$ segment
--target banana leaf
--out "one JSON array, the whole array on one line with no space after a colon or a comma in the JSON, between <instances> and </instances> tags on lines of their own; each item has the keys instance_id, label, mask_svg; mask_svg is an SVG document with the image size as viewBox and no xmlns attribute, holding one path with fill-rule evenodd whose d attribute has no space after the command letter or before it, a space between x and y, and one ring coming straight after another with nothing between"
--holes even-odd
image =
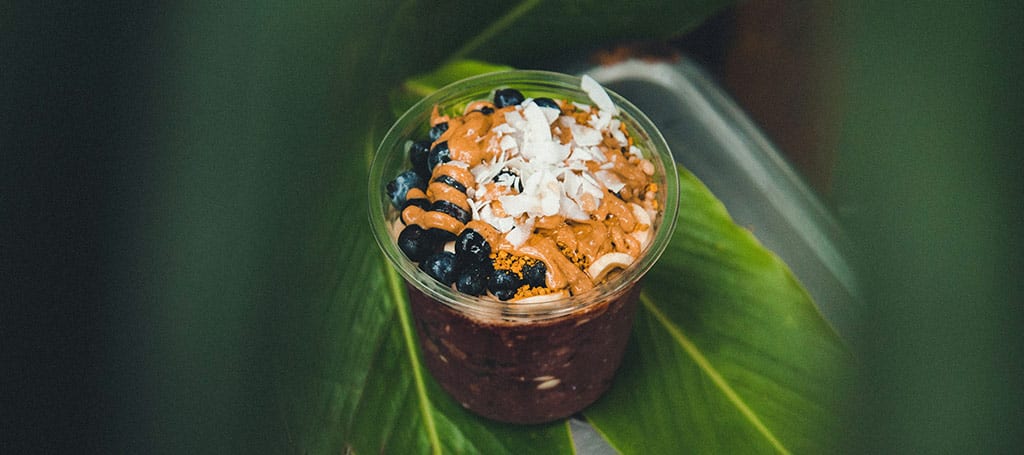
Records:
<instances>
[{"instance_id":1,"label":"banana leaf","mask_svg":"<svg viewBox=\"0 0 1024 455\"><path fill-rule=\"evenodd\" d=\"M841 426L837 410L844 393L844 374L850 365L849 354L784 263L758 244L751 233L732 222L724 208L692 174L681 169L683 203L678 230L662 260L646 280L636 328L623 369L609 394L583 414L611 446L625 453L716 452L810 453L835 450ZM343 262L359 260L362 273L342 276L334 300L342 308L335 320L325 320L329 340L337 347L311 399L320 406L303 440L303 450L414 453L435 451L459 453L572 453L572 430L567 421L541 426L502 425L469 414L443 392L423 367L401 278L386 264L360 229L350 229L345 244L368 246L351 252ZM456 61L431 73L407 80L390 96L393 115L437 88L460 78L507 67L472 61Z\"/></svg>"},{"instance_id":2,"label":"banana leaf","mask_svg":"<svg viewBox=\"0 0 1024 455\"><path fill-rule=\"evenodd\" d=\"M170 53L153 68L163 79L155 140L164 147L147 205L149 252L166 272L148 279L140 293L153 296L163 325L152 330L150 346L165 362L152 367L151 376L174 387L156 387L154 412L166 421L153 444L192 450L201 444L223 452L238 448L234 436L245 430L246 445L303 453L571 453L574 449L568 422L526 427L497 424L470 415L443 393L422 367L400 278L384 261L369 233L365 191L370 155L409 93L391 96L395 87L423 91L446 77L409 78L469 56L518 67L620 40L670 37L686 31L729 2L523 2L512 6L488 2L326 2L298 5L271 3L259 7L186 4L171 10L163 21ZM609 395L583 414L614 448L624 452L725 450L741 448L783 452L820 451L832 447L837 417L835 399L848 356L787 267L731 221L711 194L690 174L682 170L684 205L675 239L647 281L628 359ZM273 416L253 429L233 426L241 418L227 409L255 406L257 416Z\"/></svg>"},{"instance_id":3,"label":"banana leaf","mask_svg":"<svg viewBox=\"0 0 1024 455\"><path fill-rule=\"evenodd\" d=\"M389 93L412 76L468 56L525 68L626 40L674 37L688 30L730 1L569 2L263 1L236 3L187 0L180 2L11 2L3 9L0 158L4 165L4 384L4 453L198 453L572 451L566 432L581 430L580 420L538 428L505 428L459 415L415 365L400 296L366 236L361 193L367 154L391 118ZM621 452L830 452L836 439L846 438L855 453L1017 453L1021 445L1022 392L1021 189L1021 3L1003 2L840 2L821 29L780 9L811 37L842 37L839 59L830 63L844 79L842 134L833 200L858 246L866 316L857 358L863 381L846 407L856 423L836 430L834 402L851 361L777 259L728 222L712 196L683 171L690 206L670 251L649 277L626 364L609 394L581 416Z\"/></svg>"}]
</instances>

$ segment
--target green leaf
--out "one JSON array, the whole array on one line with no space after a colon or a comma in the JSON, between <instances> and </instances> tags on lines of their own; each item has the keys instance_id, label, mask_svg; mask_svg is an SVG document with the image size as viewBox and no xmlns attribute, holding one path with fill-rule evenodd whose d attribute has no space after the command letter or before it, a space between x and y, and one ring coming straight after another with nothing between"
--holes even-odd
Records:
<instances>
[{"instance_id":1,"label":"green leaf","mask_svg":"<svg viewBox=\"0 0 1024 455\"><path fill-rule=\"evenodd\" d=\"M504 425L480 419L466 411L443 391L423 368L402 280L377 251L362 251L366 274L350 274L338 288L346 302L363 302L348 312L343 312L327 327L348 329L331 338L339 344L327 372L329 376L320 383L313 402L322 406L323 420L308 427L307 439L300 441L303 451L336 453L343 447L362 453L522 453L526 451L541 453L565 453L571 450L566 422L530 427ZM352 294L352 290L368 293L362 298ZM348 279L366 283L359 287ZM377 249L372 240L367 244Z\"/></svg>"},{"instance_id":2,"label":"green leaf","mask_svg":"<svg viewBox=\"0 0 1024 455\"><path fill-rule=\"evenodd\" d=\"M417 101L446 85L471 76L504 70L513 69L506 65L500 65L474 60L456 60L448 63L428 73L412 77L403 82L400 90L396 90L391 93L391 102L393 114L396 118Z\"/></svg>"},{"instance_id":3,"label":"green leaf","mask_svg":"<svg viewBox=\"0 0 1024 455\"><path fill-rule=\"evenodd\" d=\"M681 170L681 207L676 234L659 262L646 277L633 339L621 370L610 392L584 414L614 446L625 453L836 453L841 431L839 408L848 386L851 355L816 309L813 302L782 261L760 245L750 232L734 224L721 204L691 173Z\"/></svg>"},{"instance_id":4,"label":"green leaf","mask_svg":"<svg viewBox=\"0 0 1024 455\"><path fill-rule=\"evenodd\" d=\"M240 416L230 410L240 403L257 406L258 414L281 416L240 438L255 446L283 435L291 452L308 453L475 453L572 452L566 423L526 427L502 425L476 418L451 400L422 369L418 349L414 349L406 297L394 272L387 267L368 230L365 185L371 153L393 119L388 94L406 79L463 56L482 57L518 66L616 40L670 36L685 30L727 2L546 2L526 1L510 7L486 2L408 2L325 2L298 7L270 1L261 8L196 4L172 10L165 25L171 53L153 69L167 80L154 95L162 102L156 135L163 153L151 195L145 195L153 241L146 252L159 264L138 293L159 304L152 310L160 322L150 336L161 361L147 374L178 387L155 383L155 413L168 421L156 438L189 452L210 441L221 453L236 448ZM647 424L659 439L676 432L770 445L748 419L685 419L667 411L621 423L602 417L632 382L658 393L650 381L700 385L669 373L695 363L663 321L674 321L682 332L785 447L802 448L790 435L818 438L795 425L782 429L770 408L752 401L758 393L776 391L749 380L741 388L732 369L707 350L750 326L693 328L677 313L705 308L701 300L670 308L659 285L680 270L697 277L715 267L745 265L743 254L733 262L679 256L691 249L672 246L651 276L621 384L587 416L623 451L642 448ZM734 246L728 229L699 232L690 218L721 217L697 204L683 219L679 235L706 235L703 245ZM639 416L631 406L701 411L679 400L684 394L668 394L621 407L624 415ZM698 296L747 278L724 269L707 281L690 282ZM786 273L759 280L799 289ZM740 414L733 400L718 398L719 410ZM738 351L759 364L771 364L755 350ZM714 200L696 189L684 194L697 200ZM719 398L722 388L709 386L705 395ZM694 382L708 372L690 368ZM665 447L684 436L659 441ZM768 351L784 360L788 352ZM706 389L684 389L700 396Z\"/></svg>"},{"instance_id":5,"label":"green leaf","mask_svg":"<svg viewBox=\"0 0 1024 455\"><path fill-rule=\"evenodd\" d=\"M664 453L683 448L685 452L750 452L807 453L835 451L840 427L837 401L844 395L851 356L786 265L759 244L751 233L735 224L719 201L688 171L680 170L682 209L675 234L665 254L646 279L634 335L621 371L611 391L584 414L614 447L625 453ZM338 341L343 350L335 354L338 367L348 370L341 381L325 382L318 400L328 399L326 425L316 425L312 437L322 439L320 449L331 450L339 446L365 451L428 452L435 448L458 453L498 453L549 450L553 453L571 451L568 429L564 422L541 427L506 426L472 416L451 400L422 368L401 278L383 262L371 241L371 248L354 250L347 260L367 261L355 269L379 272L342 276L336 302L356 301L358 293L386 298L366 301L339 323L351 330L342 340L363 340L356 343ZM455 80L505 67L474 61L457 61L410 79L392 93L392 109L402 110L418 99L418 91L428 93ZM344 243L354 245L364 240L354 237ZM324 428L343 427L339 434Z\"/></svg>"},{"instance_id":6,"label":"green leaf","mask_svg":"<svg viewBox=\"0 0 1024 455\"><path fill-rule=\"evenodd\" d=\"M237 418L222 405L197 416L194 410L208 408L191 394L219 405L265 398L270 390L281 405L281 417L266 428L287 438L291 451L307 453L429 453L433 452L496 453L572 452L566 423L526 427L502 425L476 418L451 400L423 370L413 342L406 297L394 272L387 266L367 230L365 185L370 154L394 117L387 94L406 79L461 56L484 57L514 65L577 51L583 47L626 39L666 36L685 30L726 2L655 2L643 7L621 2L525 2L505 8L482 1L442 5L414 2L331 2L297 8L270 2L263 10L199 5L174 11L167 25L174 53L156 69L169 80L158 94L166 102L156 134L170 155L154 191L154 256L165 258L172 273L158 275L143 291L165 305L167 328L152 335L159 352L179 353L151 373L184 385L159 395L157 409L175 424L165 438L187 449L196 447L186 436L199 425L204 439L220 440L220 424ZM628 450L635 425L602 422L596 410L592 417L614 444ZM675 339L665 330L643 339L639 330L633 350L647 352L646 342L671 348ZM702 426L741 439L756 432L731 432L708 421ZM648 312L641 312L637 327L659 327ZM672 415L659 413L661 429L678 424ZM766 416L764 420L786 445L790 443ZM662 302L653 286L644 302ZM622 377L644 372L630 364ZM252 440L269 440L268 432L259 432ZM670 266L678 252L668 253L664 262ZM683 331L705 350L700 338ZM658 306L670 321L676 315ZM606 402L613 404L618 386Z\"/></svg>"},{"instance_id":7,"label":"green leaf","mask_svg":"<svg viewBox=\"0 0 1024 455\"><path fill-rule=\"evenodd\" d=\"M676 2L657 2L646 8L591 2L568 5L527 1L509 9L479 2L447 6L408 1L397 7L356 4L302 13L281 10L278 27L287 30L328 22L331 28L315 27L302 40L267 43L269 53L280 56L284 63L271 66L287 81L291 68L313 64L315 69L300 73L308 78L284 86L278 78L270 81L278 101L309 117L283 142L293 157L312 156L307 172L317 177L313 202L299 201L297 207L312 207L317 216L297 247L316 259L301 269L319 271L294 279L309 286L311 295L290 306L281 321L284 421L291 447L298 452L414 453L445 452L483 453L572 452L571 442L565 422L545 426L521 427L495 424L470 415L450 399L422 369L417 349L413 349L407 303L396 275L388 269L365 224L366 196L362 191L373 149L394 117L388 106L413 97L380 100L404 79L460 55L501 55L503 62L515 63L562 54L581 45L622 39L675 35L727 2L680 5ZM457 63L451 73L414 80L434 84L468 67ZM544 36L543 46L525 45L522 38ZM578 21L587 30L565 26L566 21ZM676 18L647 21L661 14L676 14ZM280 112L276 116L287 123L292 112ZM336 85L358 88L334 92ZM619 30L620 24L645 26ZM467 43L453 52L452 42ZM378 9L394 12L388 15L375 14ZM295 99L316 103L305 107ZM288 51L302 49L297 57Z\"/></svg>"},{"instance_id":8,"label":"green leaf","mask_svg":"<svg viewBox=\"0 0 1024 455\"><path fill-rule=\"evenodd\" d=\"M100 4L54 8L45 1L4 9L5 59L2 95L15 123L0 141L13 184L2 201L42 235L39 242L14 219L9 265L15 278L13 327L27 321L46 329L3 347L15 364L10 395L27 395L38 412L21 421L42 446L74 443L77 450L111 453L303 453L569 450L562 426L511 429L461 414L417 368L402 296L366 230L364 186L369 153L389 123L387 93L412 75L467 56L526 68L622 40L670 36L687 30L729 1L416 1L209 2L201 0L108 8ZM970 2L846 2L841 2L833 31L846 38L841 67L847 79L838 205L854 213L868 290L863 358L867 395L852 403L862 418L851 431L864 453L1010 453L1021 446L1019 431L1002 431L1020 416L1020 225L1021 42L1020 1L981 6ZM676 240L648 278L632 344L616 386L586 415L615 446L630 452L834 452L829 434L839 434L834 404L844 384L848 356L780 262L729 221L712 196L684 171L684 208Z\"/></svg>"}]
</instances>

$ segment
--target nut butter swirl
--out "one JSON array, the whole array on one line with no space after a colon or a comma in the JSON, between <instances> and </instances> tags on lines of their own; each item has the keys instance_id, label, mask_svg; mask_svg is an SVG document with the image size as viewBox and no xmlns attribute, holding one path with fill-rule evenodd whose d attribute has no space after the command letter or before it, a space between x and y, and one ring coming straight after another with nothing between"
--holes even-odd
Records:
<instances>
[{"instance_id":1,"label":"nut butter swirl","mask_svg":"<svg viewBox=\"0 0 1024 455\"><path fill-rule=\"evenodd\" d=\"M558 108L542 107L528 99L522 104L498 108L486 100L469 103L460 115L443 115L436 105L431 116L431 125L448 124L432 145L447 141L451 161L435 166L425 192L410 192L409 198L424 198L430 201L430 210L410 204L401 212L402 221L426 229L440 229L457 235L467 228L480 233L494 251L504 251L546 263L545 283L549 289L577 294L587 291L604 280L612 269L627 267L641 255L652 237L652 221L658 217L659 186L652 181L654 166L636 146L625 124L617 119L606 103L596 102L594 107L559 99ZM466 223L438 208L438 201L448 201L447 210L472 214Z\"/></svg>"}]
</instances>

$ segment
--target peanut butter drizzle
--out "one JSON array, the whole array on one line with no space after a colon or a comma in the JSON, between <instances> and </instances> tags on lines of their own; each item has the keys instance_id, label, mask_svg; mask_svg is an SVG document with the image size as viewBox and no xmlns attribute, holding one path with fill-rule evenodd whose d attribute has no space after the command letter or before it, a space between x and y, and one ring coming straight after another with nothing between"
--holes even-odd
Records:
<instances>
[{"instance_id":1,"label":"peanut butter drizzle","mask_svg":"<svg viewBox=\"0 0 1024 455\"><path fill-rule=\"evenodd\" d=\"M605 133L603 137L602 144L610 150L617 150L621 147L617 140L611 134Z\"/></svg>"},{"instance_id":2,"label":"peanut butter drizzle","mask_svg":"<svg viewBox=\"0 0 1024 455\"><path fill-rule=\"evenodd\" d=\"M544 236L534 235L522 246L518 249L517 253L532 257L542 261L547 265L546 283L550 289L561 289L567 286L573 294L579 294L594 287L594 283L587 274L569 260L559 249L553 240Z\"/></svg>"},{"instance_id":3,"label":"peanut butter drizzle","mask_svg":"<svg viewBox=\"0 0 1024 455\"><path fill-rule=\"evenodd\" d=\"M496 200L499 196L515 194L511 188L507 186L497 184L493 182L488 182L484 184L482 189L477 188L477 200L483 199Z\"/></svg>"},{"instance_id":4,"label":"peanut butter drizzle","mask_svg":"<svg viewBox=\"0 0 1024 455\"><path fill-rule=\"evenodd\" d=\"M425 211L421 208L416 206L412 205L405 207L401 213L402 220L405 225L418 224L419 219Z\"/></svg>"},{"instance_id":5,"label":"peanut butter drizzle","mask_svg":"<svg viewBox=\"0 0 1024 455\"><path fill-rule=\"evenodd\" d=\"M554 240L557 244L562 245L567 249L573 251L578 251L578 241L572 226L568 225L564 225L552 231L544 232L540 235L545 235Z\"/></svg>"},{"instance_id":6,"label":"peanut butter drizzle","mask_svg":"<svg viewBox=\"0 0 1024 455\"><path fill-rule=\"evenodd\" d=\"M447 184L439 182L431 182L427 189L426 194L431 201L445 200L453 203L468 212L470 208L467 197L465 193Z\"/></svg>"},{"instance_id":7,"label":"peanut butter drizzle","mask_svg":"<svg viewBox=\"0 0 1024 455\"><path fill-rule=\"evenodd\" d=\"M483 236L487 243L492 247L492 251L497 249L501 244L503 237L498 231L489 224L480 220L472 220L466 224L465 229L472 229Z\"/></svg>"},{"instance_id":8,"label":"peanut butter drizzle","mask_svg":"<svg viewBox=\"0 0 1024 455\"><path fill-rule=\"evenodd\" d=\"M552 132L553 136L558 137L559 141L564 144L572 142L573 136L570 128L563 128L557 125L556 121L552 126Z\"/></svg>"},{"instance_id":9,"label":"peanut butter drizzle","mask_svg":"<svg viewBox=\"0 0 1024 455\"><path fill-rule=\"evenodd\" d=\"M463 162L473 166L477 165L489 158L489 153L486 146L489 142L489 132L492 124L490 116L479 111L471 112L460 118L448 120L449 128L438 138L437 142L447 141L451 159Z\"/></svg>"},{"instance_id":10,"label":"peanut butter drizzle","mask_svg":"<svg viewBox=\"0 0 1024 455\"><path fill-rule=\"evenodd\" d=\"M475 110L479 110L485 108L489 108L493 110L496 108L493 103L489 101L483 100L478 100L480 101L475 101L468 104L464 110L464 114Z\"/></svg>"},{"instance_id":11,"label":"peanut butter drizzle","mask_svg":"<svg viewBox=\"0 0 1024 455\"><path fill-rule=\"evenodd\" d=\"M591 263L599 257L606 253L611 251L612 247L608 235L608 230L604 223L600 221L593 221L575 224L571 228L572 235L576 238L575 251L586 259L587 263Z\"/></svg>"},{"instance_id":12,"label":"peanut butter drizzle","mask_svg":"<svg viewBox=\"0 0 1024 455\"><path fill-rule=\"evenodd\" d=\"M441 123L447 122L451 119L446 115L440 115L439 106L435 104L432 111L431 116L430 123L431 127L435 126Z\"/></svg>"},{"instance_id":13,"label":"peanut butter drizzle","mask_svg":"<svg viewBox=\"0 0 1024 455\"><path fill-rule=\"evenodd\" d=\"M475 230L483 236L494 251L504 250L543 261L547 266L546 286L553 290L567 289L575 295L593 288L595 284L585 270L588 264L608 253L621 252L637 258L643 245L630 233L652 227L639 223L625 199L649 208L657 187L649 187L650 178L639 166L641 159L632 155L608 132L604 132L605 163L586 162L590 171L610 170L626 185L617 195L607 193L598 201L587 193L580 197L581 208L592 215L590 221L568 221L561 215L539 217L535 221L533 233L522 246L516 247L491 225L481 220L472 220L464 225L456 219L442 212L428 211L411 205L402 212L402 219L408 224L417 224L425 229L442 229L457 235L467 228ZM514 110L513 106L497 109L488 101L477 101L466 106L464 115L452 118L441 114L436 104L431 115L431 126L447 121L449 127L434 144L447 140L451 159L473 166L492 159L497 152L497 137L491 128L504 122L505 113ZM464 167L446 163L435 167L431 181L441 175L448 175L468 189L473 188L479 200L485 194L496 217L506 216L497 196L517 192L509 187L488 182L478 189L472 172ZM408 198L425 197L432 201L447 200L468 211L470 207L466 194L445 183L432 182L424 193L418 189L410 190ZM594 109L581 110L570 104L560 103L562 114L571 116L580 124L586 125ZM551 126L553 134L565 144L572 140L571 129L554 122ZM619 126L631 146L633 139L623 124ZM478 111L484 107L495 109L490 115Z\"/></svg>"},{"instance_id":14,"label":"peanut butter drizzle","mask_svg":"<svg viewBox=\"0 0 1024 455\"><path fill-rule=\"evenodd\" d=\"M612 194L608 194L602 198L602 202L594 216L601 221L610 215L616 220L624 231L630 232L636 229L636 221L631 209L627 206L625 202Z\"/></svg>"},{"instance_id":15,"label":"peanut butter drizzle","mask_svg":"<svg viewBox=\"0 0 1024 455\"><path fill-rule=\"evenodd\" d=\"M610 238L616 252L620 252L628 254L634 257L638 257L640 250L640 243L632 235L627 235L623 229L617 225L613 225L609 227Z\"/></svg>"},{"instance_id":16,"label":"peanut butter drizzle","mask_svg":"<svg viewBox=\"0 0 1024 455\"><path fill-rule=\"evenodd\" d=\"M549 216L544 216L537 218L534 228L539 230L540 229L547 229L551 230L556 229L565 224L565 217L558 215L553 215Z\"/></svg>"},{"instance_id":17,"label":"peanut butter drizzle","mask_svg":"<svg viewBox=\"0 0 1024 455\"><path fill-rule=\"evenodd\" d=\"M423 190L414 187L409 190L406 194L406 200L419 199L426 199L427 197Z\"/></svg>"},{"instance_id":18,"label":"peanut butter drizzle","mask_svg":"<svg viewBox=\"0 0 1024 455\"><path fill-rule=\"evenodd\" d=\"M461 232L464 227L463 223L448 214L436 211L427 211L415 206L409 206L404 209L402 213L402 219L407 225L412 224L417 224L423 229L441 229L457 235Z\"/></svg>"},{"instance_id":19,"label":"peanut butter drizzle","mask_svg":"<svg viewBox=\"0 0 1024 455\"><path fill-rule=\"evenodd\" d=\"M638 166L630 163L628 158L620 152L613 150L609 150L604 153L607 160L613 163L612 171L621 178L624 183L633 188L642 188L650 182L650 177L645 174Z\"/></svg>"},{"instance_id":20,"label":"peanut butter drizzle","mask_svg":"<svg viewBox=\"0 0 1024 455\"><path fill-rule=\"evenodd\" d=\"M589 110L570 110L567 112L563 111L564 114L572 116L578 124L586 125L592 113L593 107Z\"/></svg>"},{"instance_id":21,"label":"peanut butter drizzle","mask_svg":"<svg viewBox=\"0 0 1024 455\"><path fill-rule=\"evenodd\" d=\"M470 171L462 167L452 164L444 163L434 168L432 175L432 180L442 175L446 175L452 178L464 186L468 189L475 187L475 179Z\"/></svg>"}]
</instances>

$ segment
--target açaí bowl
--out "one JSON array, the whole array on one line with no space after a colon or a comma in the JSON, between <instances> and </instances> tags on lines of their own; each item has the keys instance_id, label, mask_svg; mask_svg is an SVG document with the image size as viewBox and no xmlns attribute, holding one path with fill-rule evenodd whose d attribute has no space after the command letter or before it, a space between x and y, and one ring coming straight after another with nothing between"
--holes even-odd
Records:
<instances>
[{"instance_id":1,"label":"a\u00e7a\u00ed bowl","mask_svg":"<svg viewBox=\"0 0 1024 455\"><path fill-rule=\"evenodd\" d=\"M496 88L516 88L528 98L547 97L591 104L586 93L580 87L580 77L541 71L513 70L470 77L447 86L421 100L400 117L382 140L371 166L369 186L370 221L375 238L391 265L400 273L405 282L424 363L437 382L464 407L489 419L522 424L542 423L570 416L597 400L609 388L627 343L640 290L640 280L664 251L674 228L678 206L678 178L672 154L658 130L644 114L616 93L608 91L635 143L656 168L651 181L660 184L661 215L653 221L654 238L634 264L586 293L541 303L517 304L463 294L434 280L407 258L397 246L391 230L399 214L390 204L383 188L386 182L408 167L407 150L412 141L426 138L432 111L436 104L443 111L458 110L470 102L490 98Z\"/></svg>"}]
</instances>

